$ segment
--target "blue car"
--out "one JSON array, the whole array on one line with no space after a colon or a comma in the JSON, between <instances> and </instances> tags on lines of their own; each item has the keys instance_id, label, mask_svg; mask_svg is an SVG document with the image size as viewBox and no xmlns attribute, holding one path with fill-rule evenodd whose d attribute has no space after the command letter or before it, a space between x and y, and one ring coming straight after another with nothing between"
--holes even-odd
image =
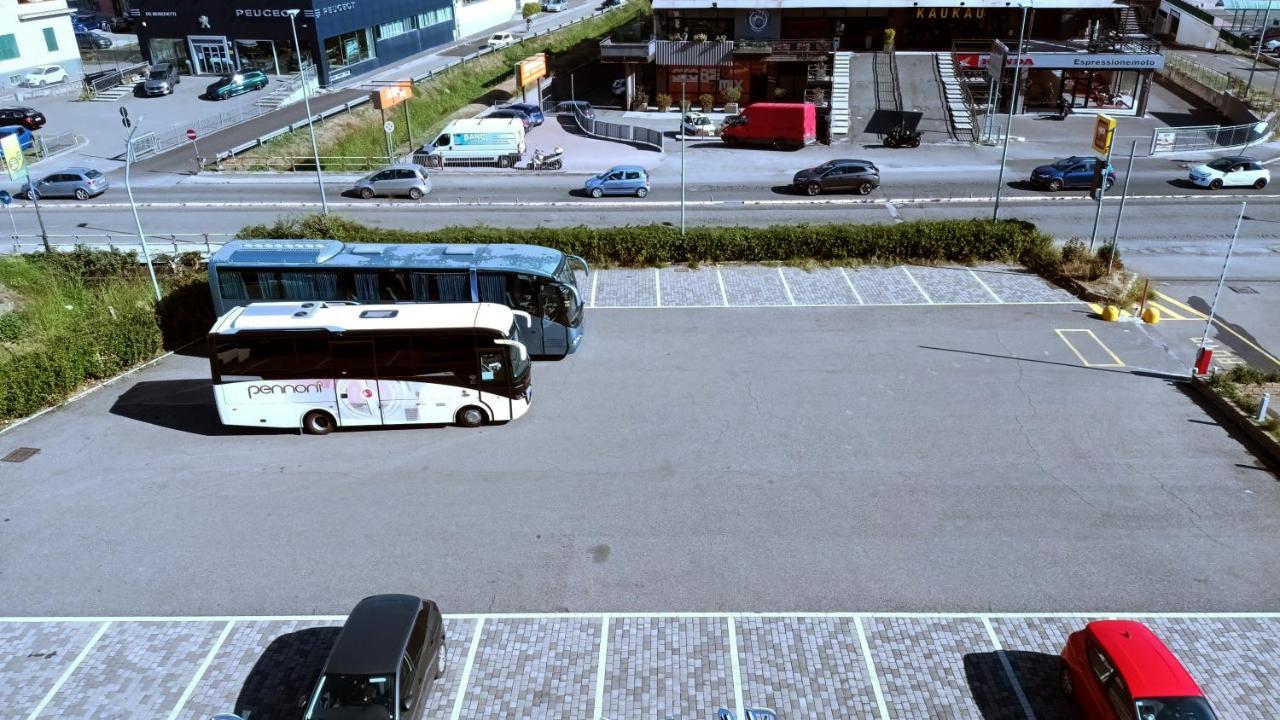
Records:
<instances>
[{"instance_id":1,"label":"blue car","mask_svg":"<svg viewBox=\"0 0 1280 720\"><path fill-rule=\"evenodd\" d=\"M5 126L0 128L0 138L12 135L16 135L20 146L23 151L31 150L34 144L34 136L30 131L23 127L19 126Z\"/></svg>"},{"instance_id":2,"label":"blue car","mask_svg":"<svg viewBox=\"0 0 1280 720\"><path fill-rule=\"evenodd\" d=\"M640 198L644 197L649 193L650 187L649 177L644 167L624 165L614 167L605 172L590 178L586 181L584 188L587 194L594 198L599 198L605 195L634 195Z\"/></svg>"},{"instance_id":3,"label":"blue car","mask_svg":"<svg viewBox=\"0 0 1280 720\"><path fill-rule=\"evenodd\" d=\"M1082 156L1073 156L1054 162L1053 164L1040 166L1033 170L1029 181L1036 187L1054 191L1065 188L1092 188L1095 168L1099 161L1096 157ZM1116 179L1116 173L1113 166L1107 163L1106 189L1110 189Z\"/></svg>"},{"instance_id":4,"label":"blue car","mask_svg":"<svg viewBox=\"0 0 1280 720\"><path fill-rule=\"evenodd\" d=\"M510 109L520 111L524 113L528 116L533 127L540 126L544 121L544 115L540 107L536 104L524 103L512 103L501 106L504 109Z\"/></svg>"}]
</instances>

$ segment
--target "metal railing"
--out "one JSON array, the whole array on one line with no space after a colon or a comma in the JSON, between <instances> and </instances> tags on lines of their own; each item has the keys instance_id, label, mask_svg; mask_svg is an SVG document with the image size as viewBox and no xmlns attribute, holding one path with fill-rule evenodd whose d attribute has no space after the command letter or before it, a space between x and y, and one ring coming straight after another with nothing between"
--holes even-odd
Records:
<instances>
[{"instance_id":1,"label":"metal railing","mask_svg":"<svg viewBox=\"0 0 1280 720\"><path fill-rule=\"evenodd\" d=\"M145 71L148 66L144 61L132 65L100 73L95 73L96 77L85 76L84 84L85 88L90 94L94 94L123 85Z\"/></svg>"},{"instance_id":2,"label":"metal railing","mask_svg":"<svg viewBox=\"0 0 1280 720\"><path fill-rule=\"evenodd\" d=\"M174 256L196 251L206 258L237 236L232 233L147 234L148 248L154 259L161 255ZM138 252L141 263L141 245L137 235L93 234L49 234L49 248L59 252L69 252L81 247L107 250L132 251ZM19 254L45 252L44 240L38 235L10 235L6 236L9 241L0 246L5 253Z\"/></svg>"},{"instance_id":3,"label":"metal railing","mask_svg":"<svg viewBox=\"0 0 1280 720\"><path fill-rule=\"evenodd\" d=\"M624 142L653 148L659 152L664 152L664 134L660 131L638 126L602 121L586 115L578 104L547 98L542 101L544 114L570 115L580 131L589 136L609 140Z\"/></svg>"},{"instance_id":4,"label":"metal railing","mask_svg":"<svg viewBox=\"0 0 1280 720\"><path fill-rule=\"evenodd\" d=\"M1213 91L1240 99L1253 109L1269 111L1273 108L1276 98L1269 90L1255 86L1246 90L1247 84L1246 80L1213 69L1187 57L1174 53L1166 53L1165 58L1165 73L1176 74L1196 82Z\"/></svg>"},{"instance_id":5,"label":"metal railing","mask_svg":"<svg viewBox=\"0 0 1280 720\"><path fill-rule=\"evenodd\" d=\"M1277 123L1280 119L1280 114L1273 114L1268 121L1227 127L1211 126L1160 128L1153 130L1149 154L1154 155L1167 153L1209 150L1221 150L1236 147L1243 147L1269 140L1277 131Z\"/></svg>"}]
</instances>

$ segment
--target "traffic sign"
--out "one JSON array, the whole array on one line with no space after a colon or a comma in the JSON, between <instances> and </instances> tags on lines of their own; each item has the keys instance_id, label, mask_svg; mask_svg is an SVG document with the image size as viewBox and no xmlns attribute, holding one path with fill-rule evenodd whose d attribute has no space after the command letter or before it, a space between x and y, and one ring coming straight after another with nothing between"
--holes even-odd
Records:
<instances>
[{"instance_id":1,"label":"traffic sign","mask_svg":"<svg viewBox=\"0 0 1280 720\"><path fill-rule=\"evenodd\" d=\"M383 127L385 132L388 134L394 133L395 125L393 121L388 120L384 123Z\"/></svg>"},{"instance_id":2,"label":"traffic sign","mask_svg":"<svg viewBox=\"0 0 1280 720\"><path fill-rule=\"evenodd\" d=\"M187 129L185 134L189 141L195 141L197 138L197 132L193 129Z\"/></svg>"},{"instance_id":3,"label":"traffic sign","mask_svg":"<svg viewBox=\"0 0 1280 720\"><path fill-rule=\"evenodd\" d=\"M1099 114L1097 117L1093 134L1093 140L1092 145L1095 151L1101 155L1107 155L1110 153L1117 123L1115 119L1104 114Z\"/></svg>"},{"instance_id":4,"label":"traffic sign","mask_svg":"<svg viewBox=\"0 0 1280 720\"><path fill-rule=\"evenodd\" d=\"M8 206L12 201L12 196L6 191L0 191L0 204Z\"/></svg>"},{"instance_id":5,"label":"traffic sign","mask_svg":"<svg viewBox=\"0 0 1280 720\"><path fill-rule=\"evenodd\" d=\"M125 115L122 119L122 126L126 128L126 129L131 127L131 120Z\"/></svg>"},{"instance_id":6,"label":"traffic sign","mask_svg":"<svg viewBox=\"0 0 1280 720\"><path fill-rule=\"evenodd\" d=\"M128 118L128 111L126 107L122 106L119 109L119 113L122 118Z\"/></svg>"},{"instance_id":7,"label":"traffic sign","mask_svg":"<svg viewBox=\"0 0 1280 720\"><path fill-rule=\"evenodd\" d=\"M26 173L26 158L22 151L17 134L9 134L0 139L0 151L3 155L7 166L9 176L11 180L20 180Z\"/></svg>"}]
</instances>

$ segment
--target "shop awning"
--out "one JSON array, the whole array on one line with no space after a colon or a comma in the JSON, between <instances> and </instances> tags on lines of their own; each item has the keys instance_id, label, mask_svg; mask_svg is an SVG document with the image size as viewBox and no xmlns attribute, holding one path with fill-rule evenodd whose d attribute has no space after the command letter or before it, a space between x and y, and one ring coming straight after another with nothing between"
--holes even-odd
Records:
<instances>
[{"instance_id":1,"label":"shop awning","mask_svg":"<svg viewBox=\"0 0 1280 720\"><path fill-rule=\"evenodd\" d=\"M921 7L949 8L1015 9L1020 7L1017 0L765 0L715 0L714 5L720 9L762 9L773 10L796 9L838 9L842 8L913 9ZM1113 0L1030 0L1030 7L1034 9L1089 9L1124 8L1126 4ZM702 10L711 9L713 0L652 0L654 10ZM1267 0L1234 0L1238 2L1259 3L1264 8ZM1280 7L1280 0L1275 0L1276 7Z\"/></svg>"}]
</instances>

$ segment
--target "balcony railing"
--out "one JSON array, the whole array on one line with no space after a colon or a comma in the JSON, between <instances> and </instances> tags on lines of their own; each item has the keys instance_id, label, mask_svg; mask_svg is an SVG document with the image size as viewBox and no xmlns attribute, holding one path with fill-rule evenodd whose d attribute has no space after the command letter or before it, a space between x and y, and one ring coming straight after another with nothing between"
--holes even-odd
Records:
<instances>
[{"instance_id":1,"label":"balcony railing","mask_svg":"<svg viewBox=\"0 0 1280 720\"><path fill-rule=\"evenodd\" d=\"M656 41L653 37L646 41L632 42L616 42L609 37L600 42L600 58L604 61L627 62L648 62L654 58L656 50Z\"/></svg>"}]
</instances>

